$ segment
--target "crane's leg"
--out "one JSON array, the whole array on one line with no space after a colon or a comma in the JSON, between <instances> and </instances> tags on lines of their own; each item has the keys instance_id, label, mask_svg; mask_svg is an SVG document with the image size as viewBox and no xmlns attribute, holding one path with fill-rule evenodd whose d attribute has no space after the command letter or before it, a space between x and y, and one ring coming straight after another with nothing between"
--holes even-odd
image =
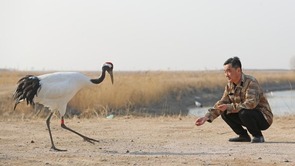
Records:
<instances>
[{"instance_id":1,"label":"crane's leg","mask_svg":"<svg viewBox=\"0 0 295 166\"><path fill-rule=\"evenodd\" d=\"M52 145L51 150L58 151L68 151L66 150L62 150L55 147L52 136L50 126L50 120L53 114L53 112L51 112L46 121L46 122L48 129L51 142Z\"/></svg>"},{"instance_id":2,"label":"crane's leg","mask_svg":"<svg viewBox=\"0 0 295 166\"><path fill-rule=\"evenodd\" d=\"M62 116L61 121L61 127L74 133L78 135L84 139L84 141L86 141L90 143L94 144L94 142L101 142L98 140L96 140L83 135L67 127L64 123L64 119Z\"/></svg>"}]
</instances>

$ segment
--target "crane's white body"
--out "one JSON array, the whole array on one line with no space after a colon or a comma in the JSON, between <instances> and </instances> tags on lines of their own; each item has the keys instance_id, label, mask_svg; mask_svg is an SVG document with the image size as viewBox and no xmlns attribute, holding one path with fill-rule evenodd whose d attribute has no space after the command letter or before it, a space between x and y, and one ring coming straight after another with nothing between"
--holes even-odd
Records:
<instances>
[{"instance_id":1,"label":"crane's white body","mask_svg":"<svg viewBox=\"0 0 295 166\"><path fill-rule=\"evenodd\" d=\"M98 140L90 138L75 131L67 127L64 122L64 116L66 112L66 108L67 104L74 96L78 91L84 87L96 84L100 84L105 78L105 73L107 72L110 74L112 83L113 83L113 64L110 62L106 62L102 68L102 73L100 77L96 79L92 79L81 73L77 72L58 72L36 76L31 75L27 75L23 77L18 81L18 85L13 95L13 100L14 98L15 102L14 110L18 104L23 101L27 101L27 104L34 105L35 102L42 104L47 107L52 111L49 115L46 121L47 126L52 146L51 149L57 151L65 151L55 147L52 136L50 126L50 120L53 114L53 111L59 111L61 118L61 127L78 135L84 139L84 140L94 144L94 142L99 142Z\"/></svg>"},{"instance_id":2,"label":"crane's white body","mask_svg":"<svg viewBox=\"0 0 295 166\"><path fill-rule=\"evenodd\" d=\"M61 116L64 116L66 112L66 108L67 104L81 88L88 86L93 85L88 77L81 73L77 72L58 72L54 73L46 74L38 76L37 76L40 81L40 83L41 87L36 96L34 101L40 103L54 111L58 110Z\"/></svg>"}]
</instances>

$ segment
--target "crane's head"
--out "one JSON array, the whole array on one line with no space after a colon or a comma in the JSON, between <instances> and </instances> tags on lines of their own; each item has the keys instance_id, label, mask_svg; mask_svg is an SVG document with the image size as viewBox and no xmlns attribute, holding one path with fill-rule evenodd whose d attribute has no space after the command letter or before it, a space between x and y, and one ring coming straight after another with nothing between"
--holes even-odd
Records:
<instances>
[{"instance_id":1,"label":"crane's head","mask_svg":"<svg viewBox=\"0 0 295 166\"><path fill-rule=\"evenodd\" d=\"M112 85L114 81L113 78L113 64L110 62L105 62L102 68L104 70L105 70L110 74L112 83Z\"/></svg>"}]
</instances>

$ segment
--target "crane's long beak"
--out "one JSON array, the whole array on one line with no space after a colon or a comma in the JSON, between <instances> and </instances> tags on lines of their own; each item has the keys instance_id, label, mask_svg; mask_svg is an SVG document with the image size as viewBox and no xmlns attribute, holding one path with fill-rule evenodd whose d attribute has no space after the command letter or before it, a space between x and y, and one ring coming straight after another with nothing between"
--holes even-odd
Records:
<instances>
[{"instance_id":1,"label":"crane's long beak","mask_svg":"<svg viewBox=\"0 0 295 166\"><path fill-rule=\"evenodd\" d=\"M114 82L113 75L113 71L108 71L108 73L110 74L112 85Z\"/></svg>"}]
</instances>

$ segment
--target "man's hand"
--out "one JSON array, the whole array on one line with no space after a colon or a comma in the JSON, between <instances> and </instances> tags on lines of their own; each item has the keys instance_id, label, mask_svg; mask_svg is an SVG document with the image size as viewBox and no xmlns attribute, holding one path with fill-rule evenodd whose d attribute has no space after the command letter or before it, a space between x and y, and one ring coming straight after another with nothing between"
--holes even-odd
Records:
<instances>
[{"instance_id":1,"label":"man's hand","mask_svg":"<svg viewBox=\"0 0 295 166\"><path fill-rule=\"evenodd\" d=\"M197 119L195 123L196 126L200 126L204 124L208 119L207 117L202 117L198 119Z\"/></svg>"}]
</instances>

